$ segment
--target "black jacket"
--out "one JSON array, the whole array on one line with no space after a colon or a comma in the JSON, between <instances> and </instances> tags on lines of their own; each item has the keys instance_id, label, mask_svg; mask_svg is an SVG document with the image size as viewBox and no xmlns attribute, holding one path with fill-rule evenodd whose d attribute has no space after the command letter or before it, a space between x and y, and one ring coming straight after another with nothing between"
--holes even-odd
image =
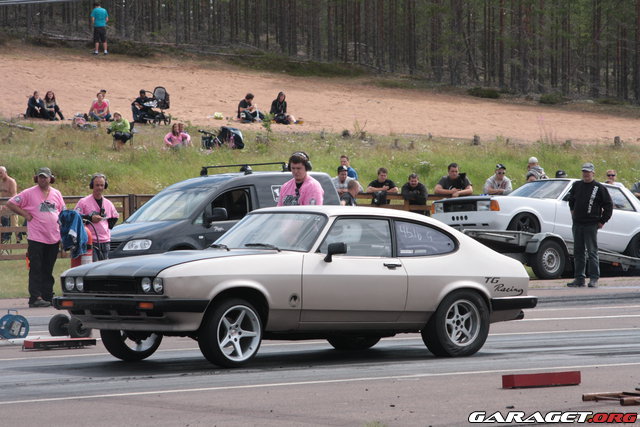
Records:
<instances>
[{"instance_id":1,"label":"black jacket","mask_svg":"<svg viewBox=\"0 0 640 427\"><path fill-rule=\"evenodd\" d=\"M574 223L581 224L592 224L599 223L604 224L612 217L613 205L611 197L606 187L595 180L589 183L580 180L574 182L570 190L568 200Z\"/></svg>"},{"instance_id":2,"label":"black jacket","mask_svg":"<svg viewBox=\"0 0 640 427\"><path fill-rule=\"evenodd\" d=\"M404 199L409 201L409 205L420 205L425 204L428 196L427 188L422 183L418 183L416 187L414 188L411 187L408 182L403 185L401 192Z\"/></svg>"}]
</instances>

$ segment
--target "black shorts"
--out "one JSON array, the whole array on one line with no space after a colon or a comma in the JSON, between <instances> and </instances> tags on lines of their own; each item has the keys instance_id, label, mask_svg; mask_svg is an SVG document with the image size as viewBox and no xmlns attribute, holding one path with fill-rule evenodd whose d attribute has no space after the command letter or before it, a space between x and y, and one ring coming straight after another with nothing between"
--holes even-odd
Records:
<instances>
[{"instance_id":1,"label":"black shorts","mask_svg":"<svg viewBox=\"0 0 640 427\"><path fill-rule=\"evenodd\" d=\"M104 43L107 41L106 38L106 27L94 27L94 31L93 38L94 43Z\"/></svg>"}]
</instances>

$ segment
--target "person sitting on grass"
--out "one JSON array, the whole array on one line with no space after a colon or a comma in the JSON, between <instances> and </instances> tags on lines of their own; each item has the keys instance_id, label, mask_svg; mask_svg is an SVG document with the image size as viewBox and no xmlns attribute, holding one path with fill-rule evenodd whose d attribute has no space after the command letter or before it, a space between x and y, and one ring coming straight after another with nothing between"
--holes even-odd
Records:
<instances>
[{"instance_id":1,"label":"person sitting on grass","mask_svg":"<svg viewBox=\"0 0 640 427\"><path fill-rule=\"evenodd\" d=\"M92 104L88 115L91 120L96 121L111 121L111 116L108 101L104 99L104 93L98 91L97 98Z\"/></svg>"},{"instance_id":2,"label":"person sitting on grass","mask_svg":"<svg viewBox=\"0 0 640 427\"><path fill-rule=\"evenodd\" d=\"M182 147L191 146L191 140L189 135L185 132L180 132L180 123L174 123L171 128L171 132L167 133L165 137L164 136L165 149Z\"/></svg>"},{"instance_id":3,"label":"person sitting on grass","mask_svg":"<svg viewBox=\"0 0 640 427\"><path fill-rule=\"evenodd\" d=\"M29 98L28 103L27 109L25 114L25 118L41 118L45 119L49 117L48 116L43 100L41 99L38 91L34 91L33 96Z\"/></svg>"},{"instance_id":4,"label":"person sitting on grass","mask_svg":"<svg viewBox=\"0 0 640 427\"><path fill-rule=\"evenodd\" d=\"M57 103L56 98L54 92L50 90L46 94L43 101L49 120L58 120L57 115L60 117L60 120L64 120L64 117Z\"/></svg>"},{"instance_id":5,"label":"person sitting on grass","mask_svg":"<svg viewBox=\"0 0 640 427\"><path fill-rule=\"evenodd\" d=\"M119 149L126 145L126 142L132 138L130 123L118 112L114 112L114 121L112 122L107 130L107 133L112 133L114 140L114 148Z\"/></svg>"},{"instance_id":6,"label":"person sitting on grass","mask_svg":"<svg viewBox=\"0 0 640 427\"><path fill-rule=\"evenodd\" d=\"M272 102L271 106L270 113L273 117L276 123L288 125L296 122L295 117L287 113L287 108L286 95L281 90L278 94L276 99Z\"/></svg>"}]
</instances>

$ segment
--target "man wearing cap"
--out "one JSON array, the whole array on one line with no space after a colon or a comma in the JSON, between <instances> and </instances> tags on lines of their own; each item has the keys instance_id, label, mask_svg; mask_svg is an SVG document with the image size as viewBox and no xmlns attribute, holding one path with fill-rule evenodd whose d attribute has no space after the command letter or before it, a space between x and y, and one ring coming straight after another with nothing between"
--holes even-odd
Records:
<instances>
[{"instance_id":1,"label":"man wearing cap","mask_svg":"<svg viewBox=\"0 0 640 427\"><path fill-rule=\"evenodd\" d=\"M590 281L587 286L596 288L599 277L599 261L597 241L597 231L612 217L613 205L611 197L605 186L594 179L596 169L592 163L583 163L582 168L582 179L573 183L569 192L568 201L573 221L572 231L574 240L574 280L566 285L570 287L585 287L585 269L588 255Z\"/></svg>"},{"instance_id":2,"label":"man wearing cap","mask_svg":"<svg viewBox=\"0 0 640 427\"><path fill-rule=\"evenodd\" d=\"M545 172L543 168L539 164L537 157L529 157L527 169L528 170L527 177L528 181L530 176L535 176L535 180L542 179L549 179Z\"/></svg>"},{"instance_id":3,"label":"man wearing cap","mask_svg":"<svg viewBox=\"0 0 640 427\"><path fill-rule=\"evenodd\" d=\"M483 190L484 194L495 195L506 195L512 191L512 184L510 179L506 175L506 166L500 163L497 163L494 175L488 178L485 183Z\"/></svg>"},{"instance_id":4,"label":"man wearing cap","mask_svg":"<svg viewBox=\"0 0 640 427\"><path fill-rule=\"evenodd\" d=\"M332 182L337 191L340 196L348 191L348 183L354 179L348 177L348 166L340 165L337 169L338 176L332 178Z\"/></svg>"},{"instance_id":5,"label":"man wearing cap","mask_svg":"<svg viewBox=\"0 0 640 427\"><path fill-rule=\"evenodd\" d=\"M65 209L65 203L60 192L50 185L56 180L49 168L44 167L39 169L34 177L36 185L24 190L10 199L7 203L7 207L27 220L28 257L30 262L29 279L29 307L50 307L53 294L54 279L52 273L57 257L60 238L60 229L57 216Z\"/></svg>"}]
</instances>

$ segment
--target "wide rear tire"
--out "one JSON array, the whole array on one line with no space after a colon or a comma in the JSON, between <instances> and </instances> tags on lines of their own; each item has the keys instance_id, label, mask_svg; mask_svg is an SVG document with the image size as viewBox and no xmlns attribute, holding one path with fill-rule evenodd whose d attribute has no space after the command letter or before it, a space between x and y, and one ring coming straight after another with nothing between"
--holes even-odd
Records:
<instances>
[{"instance_id":1,"label":"wide rear tire","mask_svg":"<svg viewBox=\"0 0 640 427\"><path fill-rule=\"evenodd\" d=\"M111 355L119 359L130 362L143 360L152 355L158 348L162 340L162 335L157 333L148 332L113 330L101 330L100 334L104 345Z\"/></svg>"},{"instance_id":2,"label":"wide rear tire","mask_svg":"<svg viewBox=\"0 0 640 427\"><path fill-rule=\"evenodd\" d=\"M426 326L421 332L423 340L429 350L436 356L447 357L469 356L475 354L483 345L488 335L489 329L489 310L485 301L478 293L470 290L459 290L451 293L444 298L430 319Z\"/></svg>"},{"instance_id":3,"label":"wide rear tire","mask_svg":"<svg viewBox=\"0 0 640 427\"><path fill-rule=\"evenodd\" d=\"M198 343L202 353L207 360L221 367L234 368L245 365L253 359L259 350L263 334L262 321L257 311L250 302L240 299L232 298L223 301L216 306L213 311L208 314L198 336Z\"/></svg>"}]
</instances>

